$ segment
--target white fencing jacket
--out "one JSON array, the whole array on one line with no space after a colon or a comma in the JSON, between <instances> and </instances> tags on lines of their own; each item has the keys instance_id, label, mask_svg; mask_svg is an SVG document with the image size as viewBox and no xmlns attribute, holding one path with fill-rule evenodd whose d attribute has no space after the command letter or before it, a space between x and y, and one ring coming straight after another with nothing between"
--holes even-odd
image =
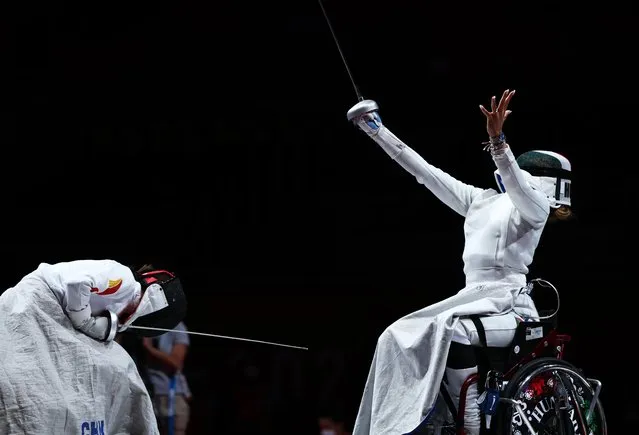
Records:
<instances>
[{"instance_id":1,"label":"white fencing jacket","mask_svg":"<svg viewBox=\"0 0 639 435\"><path fill-rule=\"evenodd\" d=\"M107 309L119 314L130 305L138 301L141 295L141 285L136 281L130 268L112 260L79 260L54 264L41 263L36 272L47 284L60 300L65 311L70 310L76 311L84 309L90 310L92 315L98 315Z\"/></svg>"},{"instance_id":2,"label":"white fencing jacket","mask_svg":"<svg viewBox=\"0 0 639 435\"><path fill-rule=\"evenodd\" d=\"M473 314L488 315L500 315L515 309L521 316L537 317L537 312L531 298L520 290L526 285L526 275L550 212L550 205L546 197L535 184L534 178L520 169L510 148L492 157L506 188L506 193L500 193L495 189L483 189L463 183L428 163L413 150L402 142L383 125L377 130L370 130L361 120L359 126L397 162L444 203L465 218L464 226L465 242L463 257L466 286L450 298L410 314L392 324L380 335L367 380L354 429L353 435L382 435L405 434L416 428L433 409L438 393L455 327L459 317Z\"/></svg>"}]
</instances>

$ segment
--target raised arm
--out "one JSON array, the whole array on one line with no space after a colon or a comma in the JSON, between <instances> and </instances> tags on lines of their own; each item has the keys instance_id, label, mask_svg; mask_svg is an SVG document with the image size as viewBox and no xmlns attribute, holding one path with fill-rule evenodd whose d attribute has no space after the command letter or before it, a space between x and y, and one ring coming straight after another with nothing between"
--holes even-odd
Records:
<instances>
[{"instance_id":1,"label":"raised arm","mask_svg":"<svg viewBox=\"0 0 639 435\"><path fill-rule=\"evenodd\" d=\"M459 214L465 217L473 199L485 190L464 183L454 178L440 169L428 163L417 153L401 141L387 128L382 124L381 119L377 111L377 104L370 100L366 100L359 103L349 110L348 117L352 121L371 138L394 160L426 187L441 201Z\"/></svg>"},{"instance_id":2,"label":"raised arm","mask_svg":"<svg viewBox=\"0 0 639 435\"><path fill-rule=\"evenodd\" d=\"M550 204L545 194L535 188L531 181L527 180L525 175L517 163L515 157L505 139L502 129L505 120L511 112L507 107L515 91L506 90L497 106L494 95L491 100L491 112L480 105L480 109L487 118L487 129L490 139L488 147L496 165L507 195L524 220L534 227L544 226L550 212Z\"/></svg>"},{"instance_id":3,"label":"raised arm","mask_svg":"<svg viewBox=\"0 0 639 435\"><path fill-rule=\"evenodd\" d=\"M182 371L190 343L185 325L181 323L173 329L176 331L184 331L182 332L169 332L172 334L173 344L170 353L167 353L154 346L153 341L150 337L143 337L143 345L148 355L155 363L159 365L166 374L170 376L174 375L177 371Z\"/></svg>"},{"instance_id":4,"label":"raised arm","mask_svg":"<svg viewBox=\"0 0 639 435\"><path fill-rule=\"evenodd\" d=\"M493 153L493 159L498 169L499 174L504 185L506 193L515 207L519 212L524 220L535 227L543 226L547 220L550 212L550 204L545 194L539 190L535 189L532 180L529 182L526 178L523 171L519 167L513 154L509 146L504 142L504 147L501 153Z\"/></svg>"}]
</instances>

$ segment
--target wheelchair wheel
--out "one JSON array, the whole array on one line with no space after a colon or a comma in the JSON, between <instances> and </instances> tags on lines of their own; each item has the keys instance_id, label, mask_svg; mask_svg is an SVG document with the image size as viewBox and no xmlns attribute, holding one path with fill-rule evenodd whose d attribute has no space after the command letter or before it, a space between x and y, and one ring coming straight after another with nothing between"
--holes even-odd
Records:
<instances>
[{"instance_id":1,"label":"wheelchair wheel","mask_svg":"<svg viewBox=\"0 0 639 435\"><path fill-rule=\"evenodd\" d=\"M607 435L607 426L601 401L597 398L595 405L591 407L591 403L595 395L595 389L589 380L573 365L565 361L554 358L539 358L523 366L510 380L504 392L504 397L520 402L523 415L511 404L504 402L500 405L500 414L497 420L497 433L507 435L532 435L525 419L538 435Z\"/></svg>"}]
</instances>

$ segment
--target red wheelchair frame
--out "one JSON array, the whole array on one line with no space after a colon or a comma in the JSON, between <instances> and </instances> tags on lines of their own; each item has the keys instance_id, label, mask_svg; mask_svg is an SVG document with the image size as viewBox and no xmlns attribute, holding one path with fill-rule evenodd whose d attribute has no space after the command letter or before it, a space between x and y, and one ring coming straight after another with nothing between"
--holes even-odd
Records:
<instances>
[{"instance_id":1,"label":"red wheelchair frame","mask_svg":"<svg viewBox=\"0 0 639 435\"><path fill-rule=\"evenodd\" d=\"M481 434L521 433L519 427L526 426L527 433L537 434L536 425L543 433L607 435L607 427L604 410L599 397L602 385L599 380L585 377L583 371L564 359L566 343L572 340L570 335L558 333L557 320L558 307L553 313L536 320L521 321L517 327L512 341L508 347L487 347L485 334L479 315L469 316L476 325L482 346L477 346L478 372L468 377L461 386L457 407L450 394L446 381L442 380L437 401L426 419L409 434L435 433L465 435L464 420L469 387L485 380L485 390L478 388L482 395L476 401L480 405L482 421ZM536 279L553 288L559 297L557 290L547 281ZM554 413L544 418L549 409L554 409ZM530 403L535 408L527 408ZM529 283L529 292L533 286Z\"/></svg>"},{"instance_id":2,"label":"red wheelchair frame","mask_svg":"<svg viewBox=\"0 0 639 435\"><path fill-rule=\"evenodd\" d=\"M516 372L526 364L538 358L551 356L562 361L565 349L565 344L571 340L570 336L566 334L559 334L556 329L551 329L547 335L538 342L533 351L524 356L502 375L504 380L510 380ZM465 406L468 390L471 385L478 382L480 376L478 372L468 377L462 385L456 419L456 435L465 435L464 428L464 420Z\"/></svg>"}]
</instances>

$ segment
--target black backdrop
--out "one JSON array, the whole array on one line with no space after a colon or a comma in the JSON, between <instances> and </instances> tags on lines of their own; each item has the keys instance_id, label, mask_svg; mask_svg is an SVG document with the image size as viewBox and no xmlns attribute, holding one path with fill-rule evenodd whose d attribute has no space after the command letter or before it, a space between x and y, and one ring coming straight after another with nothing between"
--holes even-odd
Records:
<instances>
[{"instance_id":1,"label":"black backdrop","mask_svg":"<svg viewBox=\"0 0 639 435\"><path fill-rule=\"evenodd\" d=\"M191 305L186 321L189 329L311 346L309 352L194 337L187 367L195 393L193 425L204 432L215 427L228 429L235 394L247 387L258 391L274 422L267 432L316 433L313 420L321 413L337 414L352 424L377 335L394 319L452 294L462 287L462 219L442 205L345 119L346 110L357 101L318 4L310 0L289 5L218 2L122 2L44 5L3 18L5 58L16 74L3 83L6 96L3 117L3 282L5 289L40 263L87 258L111 258L126 263L153 262L181 273ZM536 3L525 5L393 2L370 2L348 5L329 0L324 2L362 93L379 102L384 123L429 161L466 182L485 187L493 186L493 165L480 143L485 139L484 119L477 107L506 88L516 89L505 131L516 153L542 147L566 154L574 165L573 201L580 220L570 228L550 228L541 242L531 274L551 280L562 291L561 327L575 336L568 356L604 382L604 399L616 434L637 404L629 384L632 305L631 245L634 234L632 169L635 76L633 61L636 17L628 10L607 8L562 10ZM245 381L251 363L262 382Z\"/></svg>"}]
</instances>

